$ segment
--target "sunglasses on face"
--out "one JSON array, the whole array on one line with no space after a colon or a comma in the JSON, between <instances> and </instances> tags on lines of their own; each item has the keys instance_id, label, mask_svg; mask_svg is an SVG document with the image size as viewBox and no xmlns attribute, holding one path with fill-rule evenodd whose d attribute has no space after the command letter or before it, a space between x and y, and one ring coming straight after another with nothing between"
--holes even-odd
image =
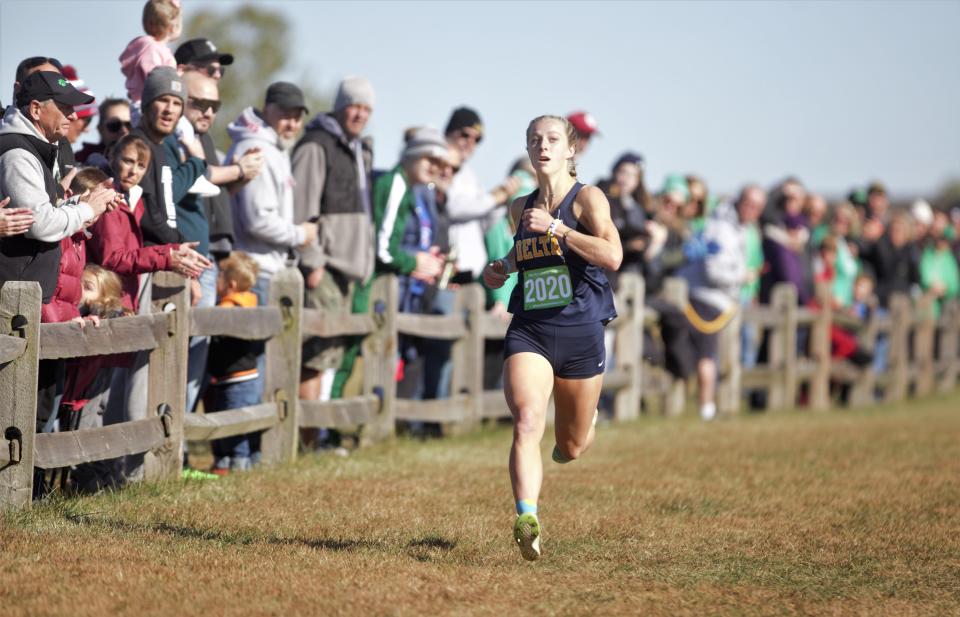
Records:
<instances>
[{"instance_id":1,"label":"sunglasses on face","mask_svg":"<svg viewBox=\"0 0 960 617\"><path fill-rule=\"evenodd\" d=\"M114 118L104 123L104 127L111 132L119 132L122 128L126 128L129 132L132 128L132 123L129 121L124 121L118 118Z\"/></svg>"},{"instance_id":2,"label":"sunglasses on face","mask_svg":"<svg viewBox=\"0 0 960 617\"><path fill-rule=\"evenodd\" d=\"M193 65L199 71L204 72L211 77L215 77L219 71L220 78L225 75L226 67L218 64L217 65L211 64L204 65Z\"/></svg>"},{"instance_id":3,"label":"sunglasses on face","mask_svg":"<svg viewBox=\"0 0 960 617\"><path fill-rule=\"evenodd\" d=\"M189 102L192 107L204 114L208 110L212 110L214 114L217 113L221 105L221 101L217 100L200 99L192 97L188 97Z\"/></svg>"},{"instance_id":4,"label":"sunglasses on face","mask_svg":"<svg viewBox=\"0 0 960 617\"><path fill-rule=\"evenodd\" d=\"M480 143L481 139L482 139L482 135L472 133L464 130L459 130L459 136L464 139L468 139L472 141L476 144Z\"/></svg>"}]
</instances>

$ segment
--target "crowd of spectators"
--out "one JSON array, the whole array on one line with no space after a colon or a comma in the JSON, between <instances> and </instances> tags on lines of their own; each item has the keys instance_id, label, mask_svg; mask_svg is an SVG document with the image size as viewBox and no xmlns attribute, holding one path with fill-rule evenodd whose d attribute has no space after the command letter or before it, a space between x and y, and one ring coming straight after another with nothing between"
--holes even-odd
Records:
<instances>
[{"instance_id":1,"label":"crowd of spectators","mask_svg":"<svg viewBox=\"0 0 960 617\"><path fill-rule=\"evenodd\" d=\"M27 280L41 284L44 322L69 321L95 328L101 319L150 311L151 275L170 270L190 278L193 305L254 306L268 302L271 275L293 264L304 274L306 306L342 313L365 311L372 279L390 272L400 279L400 311L451 314L456 286L476 282L485 264L510 250L514 231L505 206L536 188L532 167L522 156L491 189L469 165L487 130L478 111L466 106L453 109L442 131L425 125L408 128L399 158L377 153L390 167L376 169L372 139L363 132L378 105L372 83L352 75L341 80L331 110L310 115L301 89L294 83L273 82L235 118L219 119L219 82L234 58L203 37L170 47L183 30L179 0L149 0L143 8L143 34L133 39L119 57L128 95L98 101L73 68L49 57L28 57L17 66L12 103L4 110L0 146L0 281ZM681 378L696 375L700 385L700 413L707 421L715 415L716 333L739 307L769 301L774 284L793 284L801 304L813 307L824 301L862 321L868 311L888 312L893 293L932 294L939 304L960 294L957 253L960 220L919 200L907 209L892 211L885 187L876 181L831 204L790 176L769 189L747 183L733 199L711 193L703 177L671 173L656 192L647 183L643 155L626 151L598 184L606 194L625 249L621 272L608 274L614 287L623 271L643 276L649 305L658 310L661 339L647 341L647 357ZM67 430L146 417L146 352L84 363L42 362L37 415L38 430ZM258 403L263 387L263 349L224 339L191 338L188 361L187 411L205 399L208 412ZM448 396L451 370L450 343L405 336L400 342L397 377L401 396L428 399ZM314 338L304 342L300 398L326 400L342 396L360 349L356 340ZM141 477L142 456L76 469L77 486L94 490ZM257 435L215 444L215 474L248 469L258 463ZM885 341L861 350L852 331L834 327L833 354L883 371L887 354ZM669 304L656 295L668 275L687 279L690 300L686 308ZM566 117L580 135L577 157L584 156L598 123L588 112L576 111ZM747 324L742 331L744 365L755 363L766 344ZM324 430L302 434L304 448L337 448L341 436ZM488 310L506 319L511 285L488 293ZM499 380L499 348L490 341L485 379L490 388ZM211 133L226 129L232 143L227 153L218 153ZM80 135L95 121L98 143L79 143ZM415 423L406 428L415 435L430 435L437 427Z\"/></svg>"}]
</instances>

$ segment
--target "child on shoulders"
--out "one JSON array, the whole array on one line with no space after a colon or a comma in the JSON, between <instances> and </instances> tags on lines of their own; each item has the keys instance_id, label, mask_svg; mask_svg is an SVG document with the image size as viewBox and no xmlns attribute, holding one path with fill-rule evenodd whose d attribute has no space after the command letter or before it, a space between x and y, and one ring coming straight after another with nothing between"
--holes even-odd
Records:
<instances>
[{"instance_id":1,"label":"child on shoulders","mask_svg":"<svg viewBox=\"0 0 960 617\"><path fill-rule=\"evenodd\" d=\"M146 33L132 40L120 55L121 70L126 79L127 97L139 111L146 76L155 68L161 66L178 67L174 55L167 44L180 36L182 29L182 15L179 0L148 0L144 6L142 24Z\"/></svg>"}]
</instances>

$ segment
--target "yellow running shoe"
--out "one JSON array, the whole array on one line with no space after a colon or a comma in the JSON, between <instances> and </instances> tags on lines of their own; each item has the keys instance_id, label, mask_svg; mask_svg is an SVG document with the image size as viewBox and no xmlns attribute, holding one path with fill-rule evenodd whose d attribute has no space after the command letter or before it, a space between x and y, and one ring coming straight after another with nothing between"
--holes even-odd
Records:
<instances>
[{"instance_id":1,"label":"yellow running shoe","mask_svg":"<svg viewBox=\"0 0 960 617\"><path fill-rule=\"evenodd\" d=\"M537 515L533 513L525 513L518 516L515 522L513 534L514 538L520 549L521 554L524 559L530 561L535 561L541 556L540 543L541 527Z\"/></svg>"}]
</instances>

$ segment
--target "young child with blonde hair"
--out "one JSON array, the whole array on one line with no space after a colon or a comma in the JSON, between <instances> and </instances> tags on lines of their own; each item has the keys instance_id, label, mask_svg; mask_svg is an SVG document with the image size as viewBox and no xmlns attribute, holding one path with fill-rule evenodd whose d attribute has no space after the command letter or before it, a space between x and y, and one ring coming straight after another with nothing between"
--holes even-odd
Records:
<instances>
[{"instance_id":1,"label":"young child with blonde hair","mask_svg":"<svg viewBox=\"0 0 960 617\"><path fill-rule=\"evenodd\" d=\"M258 377L257 359L264 349L264 341L251 341L217 335L211 339L208 364L210 383L207 400L210 412L222 411L260 404L262 391ZM246 253L235 251L220 262L217 282L218 306L252 308L258 305L257 295L250 290L256 282L259 270L255 261ZM254 435L242 435L213 441L214 465L213 472L219 475L225 475L231 471L243 471L250 468L256 440Z\"/></svg>"},{"instance_id":2,"label":"young child with blonde hair","mask_svg":"<svg viewBox=\"0 0 960 617\"><path fill-rule=\"evenodd\" d=\"M145 34L133 39L124 50L119 59L122 73L126 78L127 97L139 109L146 77L154 68L161 66L178 67L174 55L166 44L180 37L182 29L182 15L180 0L148 0L144 5L142 21Z\"/></svg>"},{"instance_id":3,"label":"young child with blonde hair","mask_svg":"<svg viewBox=\"0 0 960 617\"><path fill-rule=\"evenodd\" d=\"M94 316L104 319L132 315L133 311L123 306L123 290L121 280L117 274L96 264L87 264L84 269L81 280L82 286L82 298L79 308L81 316Z\"/></svg>"}]
</instances>

